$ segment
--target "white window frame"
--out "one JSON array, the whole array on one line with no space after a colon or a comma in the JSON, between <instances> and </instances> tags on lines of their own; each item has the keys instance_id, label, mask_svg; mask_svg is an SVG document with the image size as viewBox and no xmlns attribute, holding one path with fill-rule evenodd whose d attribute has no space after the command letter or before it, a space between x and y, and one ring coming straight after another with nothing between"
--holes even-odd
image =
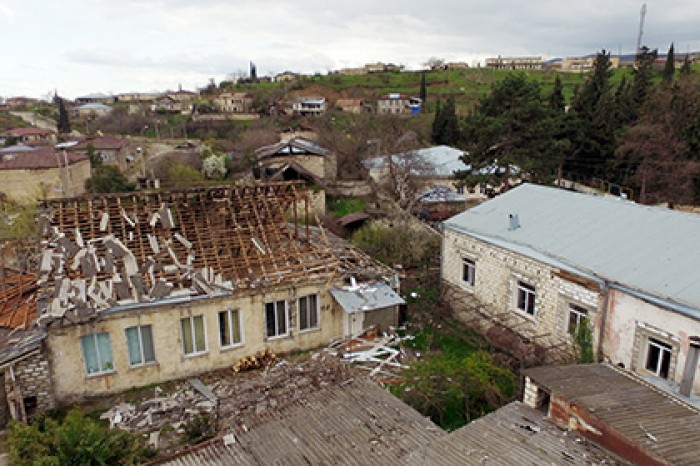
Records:
<instances>
[{"instance_id":1,"label":"white window frame","mask_svg":"<svg viewBox=\"0 0 700 466\"><path fill-rule=\"evenodd\" d=\"M153 334L153 330L151 325L137 325L125 329L125 335L127 343L127 355L129 359L130 367L137 367L145 365L156 363L155 352ZM137 329L136 330L136 334L138 339L141 362L139 363L132 363L131 358L129 352L129 343L128 330L133 328ZM146 361L143 340L142 330L146 327L150 328L151 338L151 343L152 347L151 350L153 354L153 360Z\"/></svg>"},{"instance_id":2,"label":"white window frame","mask_svg":"<svg viewBox=\"0 0 700 466\"><path fill-rule=\"evenodd\" d=\"M219 343L221 349L225 349L243 346L244 333L243 330L243 323L240 309L231 309L233 308L221 311L217 314L219 329ZM221 316L223 313L227 316L226 320L228 324L226 329L225 329L231 343L227 345L223 344L221 336ZM239 342L234 342L233 321L233 315L235 312L238 323L239 335Z\"/></svg>"},{"instance_id":3,"label":"white window frame","mask_svg":"<svg viewBox=\"0 0 700 466\"><path fill-rule=\"evenodd\" d=\"M644 362L644 368L653 374L657 377L665 379L671 379L671 367L673 355L673 346L656 338L648 337L646 344L646 352ZM658 359L656 363L656 366L653 370L649 368L649 359L652 347L658 349L659 351ZM667 374L665 378L661 373L665 353L667 355L668 361Z\"/></svg>"},{"instance_id":4,"label":"white window frame","mask_svg":"<svg viewBox=\"0 0 700 466\"><path fill-rule=\"evenodd\" d=\"M316 330L320 329L320 298L317 292L297 298L297 303L298 325L300 332L304 332ZM315 297L315 308L313 311L316 317L316 325L314 326L302 327L302 300L306 299L307 306L307 319L311 320L310 319L310 310L308 306L311 297Z\"/></svg>"},{"instance_id":5,"label":"white window frame","mask_svg":"<svg viewBox=\"0 0 700 466\"><path fill-rule=\"evenodd\" d=\"M518 311L528 316L535 317L537 312L536 301L536 287L521 280L517 280L516 285L515 306ZM532 313L528 311L529 307L529 303L531 303ZM524 298L522 301L522 308L521 305L521 293Z\"/></svg>"},{"instance_id":6,"label":"white window frame","mask_svg":"<svg viewBox=\"0 0 700 466\"><path fill-rule=\"evenodd\" d=\"M589 314L587 309L581 306L571 303L567 306L566 325L566 330L569 335L576 335L583 319L589 319ZM575 314L576 324L573 329L571 326L571 316Z\"/></svg>"},{"instance_id":7,"label":"white window frame","mask_svg":"<svg viewBox=\"0 0 700 466\"><path fill-rule=\"evenodd\" d=\"M180 319L181 347L182 353L184 357L192 357L208 353L208 344L207 337L206 320L203 315L201 315L181 317ZM202 322L204 346L204 350L197 350L196 337L194 322L195 318L201 318ZM193 347L193 351L189 353L186 353L184 333L183 335L184 330L182 322L186 320L189 322L189 330L191 334Z\"/></svg>"},{"instance_id":8,"label":"white window frame","mask_svg":"<svg viewBox=\"0 0 700 466\"><path fill-rule=\"evenodd\" d=\"M283 338L289 335L289 307L286 300L274 300L276 301L266 302L264 306L265 318L265 334L267 339ZM269 328L267 318L268 318L267 311L268 304L274 306L275 321L274 319L275 332L272 336L268 332ZM281 302L284 310L285 333L279 333L279 305Z\"/></svg>"},{"instance_id":9,"label":"white window frame","mask_svg":"<svg viewBox=\"0 0 700 466\"><path fill-rule=\"evenodd\" d=\"M461 281L463 285L473 288L475 285L476 263L472 258L462 257L462 266Z\"/></svg>"},{"instance_id":10,"label":"white window frame","mask_svg":"<svg viewBox=\"0 0 700 466\"><path fill-rule=\"evenodd\" d=\"M94 332L80 337L81 351L84 361L85 374L88 376L96 376L115 372L114 365L114 359L109 332ZM97 371L90 372L88 368L88 364L83 341L89 338L91 339L99 367ZM104 368L103 365L102 357L97 339L97 335L106 334L108 339L110 356L110 361L104 361Z\"/></svg>"}]
</instances>

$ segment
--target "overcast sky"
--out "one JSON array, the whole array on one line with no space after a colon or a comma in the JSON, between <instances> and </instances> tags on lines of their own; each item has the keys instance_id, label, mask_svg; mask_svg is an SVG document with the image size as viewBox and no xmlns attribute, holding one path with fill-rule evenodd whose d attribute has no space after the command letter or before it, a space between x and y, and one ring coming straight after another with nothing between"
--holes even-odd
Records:
<instances>
[{"instance_id":1,"label":"overcast sky","mask_svg":"<svg viewBox=\"0 0 700 466\"><path fill-rule=\"evenodd\" d=\"M604 48L613 52L633 53L636 44L641 2L625 0L367 0L0 0L0 43L3 49L0 70L0 97L23 95L41 97L54 90L69 98L96 92L109 93L176 89L179 83L186 89L205 86L212 77L217 83L228 75L247 72L249 60L257 64L259 76L283 71L320 72L377 61L390 62L417 69L432 56L474 64L488 56L509 55L575 56L592 53ZM679 53L700 49L700 2L696 0L649 0L643 43L664 52L673 40Z\"/></svg>"}]
</instances>

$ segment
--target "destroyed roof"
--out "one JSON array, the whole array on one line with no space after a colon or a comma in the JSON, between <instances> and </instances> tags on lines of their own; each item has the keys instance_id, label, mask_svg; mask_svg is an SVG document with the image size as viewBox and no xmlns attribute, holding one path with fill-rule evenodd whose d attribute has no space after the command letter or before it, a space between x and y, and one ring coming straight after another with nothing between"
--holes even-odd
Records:
<instances>
[{"instance_id":1,"label":"destroyed roof","mask_svg":"<svg viewBox=\"0 0 700 466\"><path fill-rule=\"evenodd\" d=\"M664 464L697 464L698 455L696 442L700 435L700 411L672 395L662 391L631 373L607 364L591 364L587 365L547 366L526 369L521 372L551 394L576 405L577 409L602 422L610 429L639 447Z\"/></svg>"},{"instance_id":2,"label":"destroyed roof","mask_svg":"<svg viewBox=\"0 0 700 466\"><path fill-rule=\"evenodd\" d=\"M106 149L119 149L130 144L129 139L107 135L105 136L93 136L85 138L77 142L77 144L73 146L74 150L86 150L90 144L95 150Z\"/></svg>"},{"instance_id":3,"label":"destroyed roof","mask_svg":"<svg viewBox=\"0 0 700 466\"><path fill-rule=\"evenodd\" d=\"M514 402L432 442L428 445L407 455L405 464L411 466L436 465L501 465L506 466L574 464L584 465L595 464L620 464L615 457L581 437L562 430L547 420L544 413L529 407L520 402Z\"/></svg>"},{"instance_id":4,"label":"destroyed roof","mask_svg":"<svg viewBox=\"0 0 700 466\"><path fill-rule=\"evenodd\" d=\"M279 181L292 180L294 179L307 181L319 186L323 186L324 184L322 180L304 167L294 162L290 162L285 164L277 169L268 169L271 171L264 170L263 175L267 181Z\"/></svg>"},{"instance_id":5,"label":"destroyed roof","mask_svg":"<svg viewBox=\"0 0 700 466\"><path fill-rule=\"evenodd\" d=\"M0 280L0 327L12 329L27 329L34 321L36 317L37 279L38 277L34 274L21 274L6 268L3 272L5 276L3 280Z\"/></svg>"},{"instance_id":6,"label":"destroyed roof","mask_svg":"<svg viewBox=\"0 0 700 466\"><path fill-rule=\"evenodd\" d=\"M419 194L417 197L419 201L427 203L465 202L467 198L462 194L456 193L447 186L441 185L435 185Z\"/></svg>"},{"instance_id":7,"label":"destroyed roof","mask_svg":"<svg viewBox=\"0 0 700 466\"><path fill-rule=\"evenodd\" d=\"M12 158L0 162L0 170L36 170L49 169L63 167L67 164L70 165L88 160L86 155L62 151L56 151L47 147L46 149L39 149L29 152L19 154Z\"/></svg>"},{"instance_id":8,"label":"destroyed roof","mask_svg":"<svg viewBox=\"0 0 700 466\"><path fill-rule=\"evenodd\" d=\"M286 214L291 209L297 209L308 195L302 182L287 182L156 192L107 195L45 201L44 211L39 220L39 229L43 239L43 252L39 268L42 296L40 318L90 318L94 312L125 305L198 295L209 296L244 289L327 279L338 271L338 262L324 237L312 241L307 227L287 223Z\"/></svg>"},{"instance_id":9,"label":"destroyed roof","mask_svg":"<svg viewBox=\"0 0 700 466\"><path fill-rule=\"evenodd\" d=\"M341 287L331 288L330 292L346 313L364 312L387 308L406 303L388 284L381 282L376 282L371 284L352 285Z\"/></svg>"},{"instance_id":10,"label":"destroyed roof","mask_svg":"<svg viewBox=\"0 0 700 466\"><path fill-rule=\"evenodd\" d=\"M315 143L302 138L293 138L291 140L264 147L258 148L255 152L258 158L264 158L276 156L303 155L309 155L326 156L330 154L330 151L320 146Z\"/></svg>"},{"instance_id":11,"label":"destroyed roof","mask_svg":"<svg viewBox=\"0 0 700 466\"><path fill-rule=\"evenodd\" d=\"M700 289L698 285L700 256L697 240L700 236L700 216L658 207L645 206L614 198L585 194L530 184L524 184L442 223L446 229L463 233L545 263L599 280L603 279L628 292L700 319ZM509 215L517 216L519 227L510 229Z\"/></svg>"},{"instance_id":12,"label":"destroyed roof","mask_svg":"<svg viewBox=\"0 0 700 466\"><path fill-rule=\"evenodd\" d=\"M263 465L278 464L342 464L363 465L370 464L399 465L404 464L402 458L410 451L433 442L447 434L429 420L391 394L385 389L367 381L354 381L347 384L314 390L305 403L278 410L268 409L265 414L267 421L235 437L218 438L153 464L184 466L207 464L221 465L226 464Z\"/></svg>"}]
</instances>

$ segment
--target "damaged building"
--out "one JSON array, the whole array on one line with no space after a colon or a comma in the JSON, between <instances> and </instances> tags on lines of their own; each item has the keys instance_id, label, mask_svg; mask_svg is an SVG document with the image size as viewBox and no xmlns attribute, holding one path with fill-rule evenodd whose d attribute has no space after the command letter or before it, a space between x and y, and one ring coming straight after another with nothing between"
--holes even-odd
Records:
<instances>
[{"instance_id":1,"label":"damaged building","mask_svg":"<svg viewBox=\"0 0 700 466\"><path fill-rule=\"evenodd\" d=\"M384 327L398 324L398 305L404 302L396 293L399 284L394 271L310 224L306 204L309 194L302 182L284 182L263 184L191 189L179 191L105 195L46 201L38 223L42 242L36 268L34 304L18 299L32 315L25 328L12 331L16 338L31 338L21 346L21 355L41 365L50 381L48 390L36 391L32 399L14 394L13 401L39 411L63 403L184 377L232 365L241 358L265 350L281 353L327 345L331 339L353 332L368 323ZM24 366L3 364L17 353L18 344L7 342L0 350L0 364L5 380L21 385ZM336 298L336 293L354 294L355 300Z\"/></svg>"}]
</instances>

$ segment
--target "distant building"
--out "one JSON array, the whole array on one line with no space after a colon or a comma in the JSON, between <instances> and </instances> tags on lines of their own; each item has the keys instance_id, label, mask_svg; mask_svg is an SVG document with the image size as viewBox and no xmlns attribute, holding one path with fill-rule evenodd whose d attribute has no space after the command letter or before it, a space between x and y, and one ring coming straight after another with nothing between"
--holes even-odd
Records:
<instances>
[{"instance_id":1,"label":"distant building","mask_svg":"<svg viewBox=\"0 0 700 466\"><path fill-rule=\"evenodd\" d=\"M380 96L378 99L376 106L376 112L379 114L388 114L407 115L416 114L420 112L422 102L420 98L398 93L391 93Z\"/></svg>"},{"instance_id":2,"label":"distant building","mask_svg":"<svg viewBox=\"0 0 700 466\"><path fill-rule=\"evenodd\" d=\"M465 70L469 68L469 65L465 62L449 62L445 64L445 68L448 70Z\"/></svg>"},{"instance_id":3,"label":"distant building","mask_svg":"<svg viewBox=\"0 0 700 466\"><path fill-rule=\"evenodd\" d=\"M0 133L0 144L5 144L9 139L14 139L16 143L20 143L28 145L51 145L55 143L56 139L56 133L51 130L35 127L16 127Z\"/></svg>"},{"instance_id":4,"label":"distant building","mask_svg":"<svg viewBox=\"0 0 700 466\"><path fill-rule=\"evenodd\" d=\"M301 78L301 74L292 72L290 71L285 71L276 75L275 74L274 81L277 82L291 82L299 80Z\"/></svg>"},{"instance_id":5,"label":"distant building","mask_svg":"<svg viewBox=\"0 0 700 466\"><path fill-rule=\"evenodd\" d=\"M87 118L92 118L104 116L112 112L113 108L111 106L99 103L89 103L87 104L81 105L73 109L73 116L78 118L82 117Z\"/></svg>"},{"instance_id":6,"label":"distant building","mask_svg":"<svg viewBox=\"0 0 700 466\"><path fill-rule=\"evenodd\" d=\"M543 61L541 56L510 57L505 57L499 56L495 58L486 58L486 67L494 69L507 69L540 70L543 68Z\"/></svg>"},{"instance_id":7,"label":"distant building","mask_svg":"<svg viewBox=\"0 0 700 466\"><path fill-rule=\"evenodd\" d=\"M107 135L107 136L97 136L87 137L71 147L71 151L79 154L83 154L87 155L88 147L92 147L95 153L101 160L103 164L116 166L121 170L127 169L127 164L130 148L130 139Z\"/></svg>"},{"instance_id":8,"label":"distant building","mask_svg":"<svg viewBox=\"0 0 700 466\"><path fill-rule=\"evenodd\" d=\"M325 113L327 106L326 99L321 97L299 97L292 100L292 113L297 115L306 116L316 116Z\"/></svg>"},{"instance_id":9,"label":"distant building","mask_svg":"<svg viewBox=\"0 0 700 466\"><path fill-rule=\"evenodd\" d=\"M586 72L592 70L596 59L596 55L589 55L591 56L579 57L567 57L562 60L560 70L566 72ZM610 56L611 68L619 68L620 64L620 57L616 56Z\"/></svg>"},{"instance_id":10,"label":"distant building","mask_svg":"<svg viewBox=\"0 0 700 466\"><path fill-rule=\"evenodd\" d=\"M132 92L119 94L115 97L116 102L135 103L149 103L153 102L159 98L163 93L149 92Z\"/></svg>"},{"instance_id":11,"label":"distant building","mask_svg":"<svg viewBox=\"0 0 700 466\"><path fill-rule=\"evenodd\" d=\"M341 98L336 101L335 106L340 111L348 113L359 114L368 108L365 104L364 99L358 98Z\"/></svg>"},{"instance_id":12,"label":"distant building","mask_svg":"<svg viewBox=\"0 0 700 466\"><path fill-rule=\"evenodd\" d=\"M214 106L219 112L228 113L249 113L253 107L253 97L247 93L233 93L227 92L218 95L211 100Z\"/></svg>"},{"instance_id":13,"label":"distant building","mask_svg":"<svg viewBox=\"0 0 700 466\"><path fill-rule=\"evenodd\" d=\"M44 148L29 152L11 155L5 155L0 164L0 192L13 199L26 201L42 198L60 198L85 194L85 181L91 177L91 166L87 156L70 152Z\"/></svg>"},{"instance_id":14,"label":"distant building","mask_svg":"<svg viewBox=\"0 0 700 466\"><path fill-rule=\"evenodd\" d=\"M115 96L99 93L94 93L75 98L75 102L78 104L88 104L92 103L105 104L113 104L116 100Z\"/></svg>"}]
</instances>

